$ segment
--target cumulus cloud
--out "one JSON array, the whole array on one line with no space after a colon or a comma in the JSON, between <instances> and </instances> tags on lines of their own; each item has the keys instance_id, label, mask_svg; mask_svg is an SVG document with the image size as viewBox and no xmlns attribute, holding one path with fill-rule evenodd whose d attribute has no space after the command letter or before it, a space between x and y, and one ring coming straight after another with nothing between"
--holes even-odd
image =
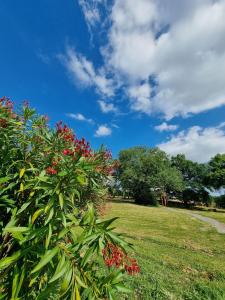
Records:
<instances>
[{"instance_id":1,"label":"cumulus cloud","mask_svg":"<svg viewBox=\"0 0 225 300\"><path fill-rule=\"evenodd\" d=\"M99 126L95 133L95 137L99 137L110 136L112 133L111 127L110 129L107 125L99 125Z\"/></svg>"},{"instance_id":2,"label":"cumulus cloud","mask_svg":"<svg viewBox=\"0 0 225 300\"><path fill-rule=\"evenodd\" d=\"M185 154L187 158L201 163L209 161L211 157L212 157L218 153L225 153L225 131L217 127L204 128L197 126L193 126L186 131L182 131L175 135L168 141L164 143L159 144L158 147L166 152L171 155L176 155L180 153Z\"/></svg>"},{"instance_id":3,"label":"cumulus cloud","mask_svg":"<svg viewBox=\"0 0 225 300\"><path fill-rule=\"evenodd\" d=\"M131 85L128 89L127 93L130 99L131 104L131 108L135 111L138 111L143 112L147 114L150 114L152 111L152 103L150 97L151 92L151 88L149 84L147 83L145 83L141 85Z\"/></svg>"},{"instance_id":4,"label":"cumulus cloud","mask_svg":"<svg viewBox=\"0 0 225 300\"><path fill-rule=\"evenodd\" d=\"M115 87L122 88L129 101L132 110L150 114L160 113L168 120L176 116L187 116L225 105L225 39L221 38L225 36L225 0L175 0L171 1L159 0L115 0L110 10L109 21L109 26L107 34L107 42L100 47L100 52L103 57L104 63L101 69L96 71L92 63L84 57L71 51L67 52L67 66L77 79L89 86L95 86L98 91L107 96L113 96ZM104 0L80 0L80 4L83 9L86 20L90 24L100 20L99 5Z\"/></svg>"},{"instance_id":5,"label":"cumulus cloud","mask_svg":"<svg viewBox=\"0 0 225 300\"><path fill-rule=\"evenodd\" d=\"M87 122L92 124L95 122L90 118L86 118L83 114L79 113L73 114L75 113L68 113L67 115L68 117L76 120L81 121Z\"/></svg>"},{"instance_id":6,"label":"cumulus cloud","mask_svg":"<svg viewBox=\"0 0 225 300\"><path fill-rule=\"evenodd\" d=\"M225 104L225 40L220 38L225 35L225 1L183 1L178 5L178 1L168 2L161 0L141 0L133 3L129 0L116 0L112 12L112 25L109 35L109 50L107 58L114 70L127 77L129 84L134 81L148 80L150 76L155 75L157 79L157 93L152 97L144 97L144 107L140 104L140 100L137 96L137 105L131 105L132 109L148 112L153 110L163 113L167 119L180 115L186 116L190 113L197 113L220 106ZM168 30L163 31L164 26L168 24ZM181 8L180 13L177 7Z\"/></svg>"},{"instance_id":7,"label":"cumulus cloud","mask_svg":"<svg viewBox=\"0 0 225 300\"><path fill-rule=\"evenodd\" d=\"M96 70L95 69L92 62L90 61L84 56L78 53L71 47L67 47L66 54L59 57L62 62L65 66L69 72L74 83L79 85L80 84L84 86L91 86L95 87L98 93L102 95L109 96L113 96L114 92L112 79L108 79L105 72L103 68Z\"/></svg>"},{"instance_id":8,"label":"cumulus cloud","mask_svg":"<svg viewBox=\"0 0 225 300\"><path fill-rule=\"evenodd\" d=\"M114 112L112 113L117 113L118 111L117 107L114 107L116 106L112 103L108 103L102 100L99 100L98 103L102 112L105 113Z\"/></svg>"},{"instance_id":9,"label":"cumulus cloud","mask_svg":"<svg viewBox=\"0 0 225 300\"><path fill-rule=\"evenodd\" d=\"M172 125L165 122L163 122L163 123L154 127L157 131L161 132L166 131L173 131L177 130L178 126L179 125Z\"/></svg>"}]
</instances>

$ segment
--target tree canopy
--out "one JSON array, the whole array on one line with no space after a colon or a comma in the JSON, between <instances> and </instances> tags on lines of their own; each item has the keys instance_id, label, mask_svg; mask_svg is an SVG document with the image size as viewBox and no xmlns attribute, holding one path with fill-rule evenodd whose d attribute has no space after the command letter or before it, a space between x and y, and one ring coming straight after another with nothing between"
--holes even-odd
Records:
<instances>
[{"instance_id":1,"label":"tree canopy","mask_svg":"<svg viewBox=\"0 0 225 300\"><path fill-rule=\"evenodd\" d=\"M210 160L209 164L208 183L210 186L216 189L223 188L225 188L225 154L218 154Z\"/></svg>"},{"instance_id":2,"label":"tree canopy","mask_svg":"<svg viewBox=\"0 0 225 300\"><path fill-rule=\"evenodd\" d=\"M182 176L179 170L173 167L166 153L157 148L138 147L134 147L126 150L121 151L119 155L120 166L119 171L119 179L124 190L126 190L134 197L137 202L151 203L153 198L156 194L156 192L165 192L182 191L184 186Z\"/></svg>"}]
</instances>

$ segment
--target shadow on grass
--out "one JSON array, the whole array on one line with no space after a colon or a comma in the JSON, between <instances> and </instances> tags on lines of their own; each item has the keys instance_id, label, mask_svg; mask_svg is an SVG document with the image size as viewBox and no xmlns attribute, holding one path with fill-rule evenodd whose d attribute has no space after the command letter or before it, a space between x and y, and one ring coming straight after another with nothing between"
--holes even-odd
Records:
<instances>
[{"instance_id":1,"label":"shadow on grass","mask_svg":"<svg viewBox=\"0 0 225 300\"><path fill-rule=\"evenodd\" d=\"M178 201L169 200L168 207L170 207L188 210L194 211L213 212L221 213L225 213L225 210L223 209L216 208L203 206L188 206L183 203L184 202ZM114 197L115 198L110 198L109 201L115 203L120 203L120 204L124 203L129 204L133 204L144 207L161 207L161 205L159 203L157 206L148 204L144 204L136 203L134 199L132 198Z\"/></svg>"}]
</instances>

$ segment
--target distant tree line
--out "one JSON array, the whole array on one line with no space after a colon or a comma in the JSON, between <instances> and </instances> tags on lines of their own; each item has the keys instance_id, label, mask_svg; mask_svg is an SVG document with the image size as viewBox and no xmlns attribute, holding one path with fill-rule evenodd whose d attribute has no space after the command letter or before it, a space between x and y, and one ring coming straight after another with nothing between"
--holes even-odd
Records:
<instances>
[{"instance_id":1,"label":"distant tree line","mask_svg":"<svg viewBox=\"0 0 225 300\"><path fill-rule=\"evenodd\" d=\"M116 193L123 193L125 196L134 198L137 203L144 204L150 204L155 205L161 201L163 204L167 204L167 200L172 198L181 200L185 206L195 205L200 203L208 206L212 201L216 202L217 206L225 207L225 196L217 197L213 197L209 191L225 188L225 154L218 154L207 163L203 164L186 159L185 155L179 154L170 158L165 152L157 148L137 147L122 150L119 154L119 167L116 176Z\"/></svg>"}]
</instances>

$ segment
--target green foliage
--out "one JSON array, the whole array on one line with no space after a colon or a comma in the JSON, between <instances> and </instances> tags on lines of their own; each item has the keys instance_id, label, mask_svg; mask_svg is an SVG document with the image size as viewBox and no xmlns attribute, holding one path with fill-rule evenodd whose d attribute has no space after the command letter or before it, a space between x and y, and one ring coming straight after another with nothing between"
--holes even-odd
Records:
<instances>
[{"instance_id":1,"label":"green foliage","mask_svg":"<svg viewBox=\"0 0 225 300\"><path fill-rule=\"evenodd\" d=\"M110 243L119 248L125 254L129 245L125 242L122 236L112 231L112 223L114 219L106 221L100 221L94 208L105 194L105 181L114 168L109 154L102 150L95 152L91 150L89 145L84 139L78 140L74 135L71 129L59 123L55 130L50 130L47 125L45 117L36 115L34 110L25 105L20 113L14 113L11 101L3 97L0 101L0 248L0 299L75 299L115 299L116 291L127 291L123 284L123 276L126 266L122 263L115 268L107 268L102 273L103 249Z\"/></svg>"},{"instance_id":2,"label":"green foliage","mask_svg":"<svg viewBox=\"0 0 225 300\"><path fill-rule=\"evenodd\" d=\"M216 189L223 188L225 187L225 154L218 154L210 160L209 165L209 169L208 180L208 184L212 187Z\"/></svg>"},{"instance_id":3,"label":"green foliage","mask_svg":"<svg viewBox=\"0 0 225 300\"><path fill-rule=\"evenodd\" d=\"M162 151L156 148L151 149L142 147L135 147L127 150L121 151L119 155L120 166L119 171L119 179L124 190L129 191L136 200L136 201L140 203L144 203L155 204L156 200L155 199L157 192L166 192L183 191L183 184L182 177L179 171L177 171L175 167L172 166L169 159L166 154Z\"/></svg>"},{"instance_id":4,"label":"green foliage","mask_svg":"<svg viewBox=\"0 0 225 300\"><path fill-rule=\"evenodd\" d=\"M182 174L186 188L196 189L200 189L203 187L205 179L207 175L208 169L207 170L207 165L194 162L185 158L185 155L181 154L179 154L176 156L171 158L172 165L178 169Z\"/></svg>"},{"instance_id":5,"label":"green foliage","mask_svg":"<svg viewBox=\"0 0 225 300\"><path fill-rule=\"evenodd\" d=\"M212 198L207 191L203 188L202 189L198 189L197 191L193 189L185 189L183 192L183 200L186 206L194 205L198 203L205 204L208 206L212 201Z\"/></svg>"},{"instance_id":6,"label":"green foliage","mask_svg":"<svg viewBox=\"0 0 225 300\"><path fill-rule=\"evenodd\" d=\"M171 158L172 165L178 169L182 173L183 179L185 186L185 188L182 194L182 198L186 206L191 204L190 203L194 204L200 202L208 205L211 201L211 198L208 192L205 188L206 184L206 180L208 172L208 166L205 164L201 164L192 161L185 158L185 155L179 154L176 156Z\"/></svg>"},{"instance_id":7,"label":"green foliage","mask_svg":"<svg viewBox=\"0 0 225 300\"><path fill-rule=\"evenodd\" d=\"M215 201L217 207L224 208L225 208L225 195L220 195L222 196L214 197L214 201Z\"/></svg>"}]
</instances>

